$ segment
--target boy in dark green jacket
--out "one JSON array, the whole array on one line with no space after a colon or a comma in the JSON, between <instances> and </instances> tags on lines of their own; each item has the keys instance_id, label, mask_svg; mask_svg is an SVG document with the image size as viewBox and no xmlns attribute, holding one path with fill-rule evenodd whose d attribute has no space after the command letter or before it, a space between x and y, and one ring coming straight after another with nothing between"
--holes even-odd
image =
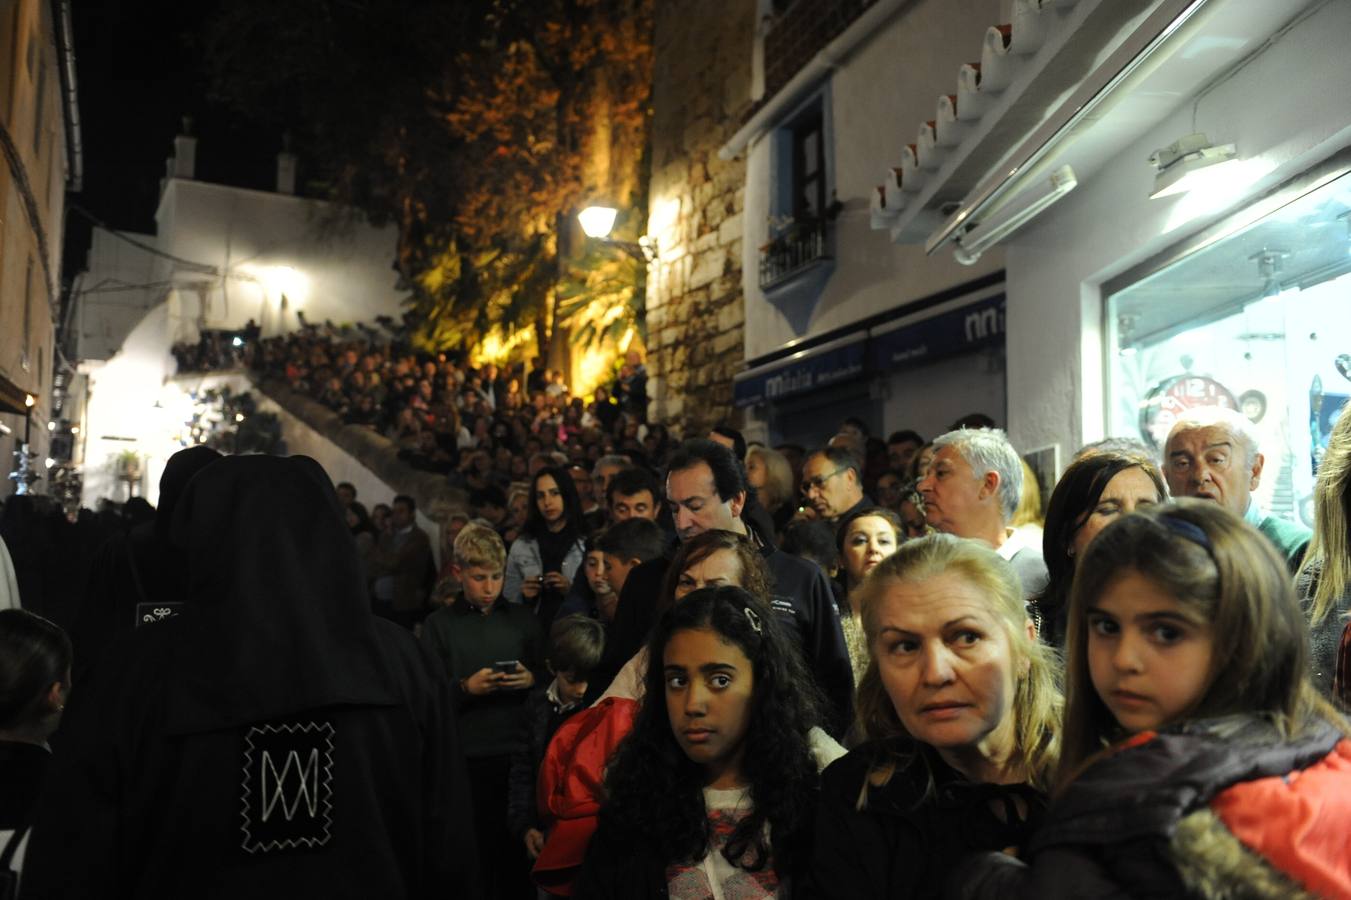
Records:
<instances>
[{"instance_id":1,"label":"boy in dark green jacket","mask_svg":"<svg viewBox=\"0 0 1351 900\"><path fill-rule=\"evenodd\" d=\"M527 608L500 601L507 553L501 539L493 529L470 524L455 539L453 574L463 586L454 603L432 614L423 625L422 640L441 662L450 680L474 802L475 829L479 839L487 897L524 896L528 888L528 867L524 849L511 835L507 825L508 782L512 754L520 749L522 709L542 667L542 639L537 619Z\"/></svg>"}]
</instances>

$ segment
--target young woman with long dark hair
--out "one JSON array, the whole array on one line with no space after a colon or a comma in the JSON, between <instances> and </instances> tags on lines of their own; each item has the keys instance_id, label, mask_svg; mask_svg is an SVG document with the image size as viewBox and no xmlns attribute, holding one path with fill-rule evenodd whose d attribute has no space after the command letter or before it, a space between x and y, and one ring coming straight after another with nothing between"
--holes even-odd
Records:
<instances>
[{"instance_id":1,"label":"young woman with long dark hair","mask_svg":"<svg viewBox=\"0 0 1351 900\"><path fill-rule=\"evenodd\" d=\"M871 506L848 515L837 528L836 541L840 556L840 576L845 592L844 607L839 611L856 685L862 682L870 657L861 617L861 586L865 577L904 542L904 525L897 514L883 507Z\"/></svg>"},{"instance_id":2,"label":"young woman with long dark hair","mask_svg":"<svg viewBox=\"0 0 1351 900\"><path fill-rule=\"evenodd\" d=\"M1164 502L1168 495L1164 479L1157 465L1145 455L1133 451L1105 449L1086 453L1074 460L1061 476L1049 500L1042 538L1043 554L1049 577L1047 587L1033 602L1041 638L1052 647L1062 647L1064 643L1069 596L1073 583L1076 564L1093 538L1116 519L1137 509Z\"/></svg>"},{"instance_id":3,"label":"young woman with long dark hair","mask_svg":"<svg viewBox=\"0 0 1351 900\"><path fill-rule=\"evenodd\" d=\"M523 533L512 543L508 556L503 595L509 602L530 604L540 619L542 628L547 630L583 561L584 551L581 504L571 478L562 467L546 467L537 472L531 482L528 513Z\"/></svg>"},{"instance_id":4,"label":"young woman with long dark hair","mask_svg":"<svg viewBox=\"0 0 1351 900\"><path fill-rule=\"evenodd\" d=\"M789 896L789 886L806 875L810 861L812 812L818 785L818 766L807 734L818 720L814 686L797 651L768 606L741 588L727 586L695 590L666 612L649 640L645 699L634 725L605 774L606 799L574 895L583 898L704 897L772 898Z\"/></svg>"}]
</instances>

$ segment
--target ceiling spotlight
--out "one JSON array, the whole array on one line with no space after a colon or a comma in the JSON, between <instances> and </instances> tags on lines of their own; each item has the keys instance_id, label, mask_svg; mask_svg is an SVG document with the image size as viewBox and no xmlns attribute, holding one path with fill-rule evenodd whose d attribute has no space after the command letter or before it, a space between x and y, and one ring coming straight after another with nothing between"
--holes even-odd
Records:
<instances>
[{"instance_id":1,"label":"ceiling spotlight","mask_svg":"<svg viewBox=\"0 0 1351 900\"><path fill-rule=\"evenodd\" d=\"M1212 146L1204 133L1193 133L1183 137L1170 146L1156 150L1148 159L1156 170L1154 189L1150 196L1153 199L1187 193L1202 187L1212 185L1228 177L1230 170L1239 162L1235 144Z\"/></svg>"}]
</instances>

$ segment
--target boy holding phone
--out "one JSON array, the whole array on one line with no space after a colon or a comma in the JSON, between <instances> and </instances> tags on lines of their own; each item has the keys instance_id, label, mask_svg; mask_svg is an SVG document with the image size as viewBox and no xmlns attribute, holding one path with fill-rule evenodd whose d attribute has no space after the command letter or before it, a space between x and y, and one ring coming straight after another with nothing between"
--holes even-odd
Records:
<instances>
[{"instance_id":1,"label":"boy holding phone","mask_svg":"<svg viewBox=\"0 0 1351 900\"><path fill-rule=\"evenodd\" d=\"M473 789L475 828L481 850L486 896L526 896L529 889L527 860L522 845L512 838L507 822L508 782L512 755L523 747L520 720L528 694L542 668L542 638L536 616L525 607L501 601L506 555L502 540L494 530L471 523L455 539L453 575L463 586L454 603L433 613L423 624L422 641L442 664L450 681L452 701L456 708L466 766Z\"/></svg>"}]
</instances>

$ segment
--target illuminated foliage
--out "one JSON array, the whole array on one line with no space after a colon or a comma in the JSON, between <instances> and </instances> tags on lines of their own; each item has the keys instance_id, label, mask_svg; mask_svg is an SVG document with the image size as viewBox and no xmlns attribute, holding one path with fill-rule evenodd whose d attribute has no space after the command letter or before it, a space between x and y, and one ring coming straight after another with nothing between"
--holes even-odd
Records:
<instances>
[{"instance_id":1,"label":"illuminated foliage","mask_svg":"<svg viewBox=\"0 0 1351 900\"><path fill-rule=\"evenodd\" d=\"M630 210L642 209L652 55L651 0L364 0L231 0L214 20L204 48L218 94L254 119L291 130L310 190L361 210L375 223L394 222L399 230L397 266L426 346L442 347L478 340L498 323L511 329L535 325L542 352L550 334L571 321L584 338L614 331L617 316L633 325L641 308L641 270L626 291L619 284L631 261L576 253L570 212L596 197Z\"/></svg>"}]
</instances>

